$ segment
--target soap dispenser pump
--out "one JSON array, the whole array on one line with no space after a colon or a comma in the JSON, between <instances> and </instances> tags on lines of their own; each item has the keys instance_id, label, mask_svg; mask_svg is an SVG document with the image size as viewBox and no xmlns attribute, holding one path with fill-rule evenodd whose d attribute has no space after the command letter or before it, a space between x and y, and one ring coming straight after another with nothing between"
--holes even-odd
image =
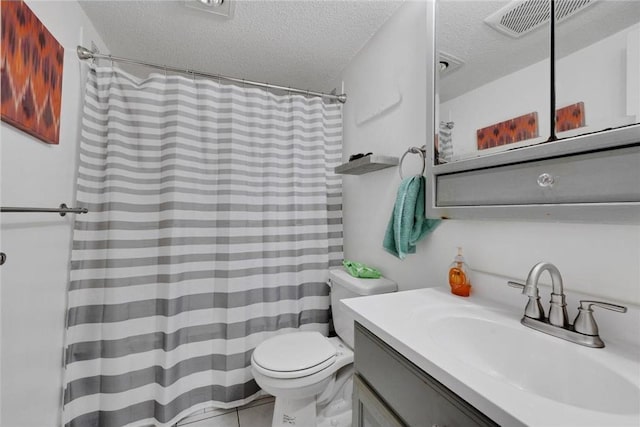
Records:
<instances>
[{"instance_id":1,"label":"soap dispenser pump","mask_svg":"<svg viewBox=\"0 0 640 427\"><path fill-rule=\"evenodd\" d=\"M458 253L453 262L449 268L449 284L451 288L451 292L456 295L466 297L470 296L471 285L469 280L468 269L467 265L462 255L462 248L458 246Z\"/></svg>"}]
</instances>

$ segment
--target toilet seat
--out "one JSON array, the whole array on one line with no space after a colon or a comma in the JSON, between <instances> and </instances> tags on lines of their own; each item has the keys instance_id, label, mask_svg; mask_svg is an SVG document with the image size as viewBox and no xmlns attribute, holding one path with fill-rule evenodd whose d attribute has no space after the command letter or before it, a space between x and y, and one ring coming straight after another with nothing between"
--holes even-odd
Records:
<instances>
[{"instance_id":1,"label":"toilet seat","mask_svg":"<svg viewBox=\"0 0 640 427\"><path fill-rule=\"evenodd\" d=\"M252 356L255 369L262 374L271 378L286 379L305 377L319 372L334 364L337 356L336 348L328 339L318 332L312 331L304 331L275 336L264 341L261 345L257 347Z\"/></svg>"}]
</instances>

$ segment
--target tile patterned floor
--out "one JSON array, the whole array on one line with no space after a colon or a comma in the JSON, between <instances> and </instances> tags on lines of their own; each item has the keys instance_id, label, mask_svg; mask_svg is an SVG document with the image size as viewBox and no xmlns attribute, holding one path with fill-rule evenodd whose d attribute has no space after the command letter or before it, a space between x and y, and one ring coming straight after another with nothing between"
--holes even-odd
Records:
<instances>
[{"instance_id":1,"label":"tile patterned floor","mask_svg":"<svg viewBox=\"0 0 640 427\"><path fill-rule=\"evenodd\" d=\"M176 425L180 427L267 427L271 426L271 422L273 414L274 401L274 397L267 397L256 400L245 406L235 409L226 410L220 409L209 409L198 412L183 420Z\"/></svg>"}]
</instances>

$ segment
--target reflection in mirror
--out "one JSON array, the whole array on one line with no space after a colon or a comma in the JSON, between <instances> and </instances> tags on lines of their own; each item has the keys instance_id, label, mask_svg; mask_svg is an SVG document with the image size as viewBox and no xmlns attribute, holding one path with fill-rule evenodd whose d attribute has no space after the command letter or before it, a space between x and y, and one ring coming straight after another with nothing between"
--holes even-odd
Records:
<instances>
[{"instance_id":1,"label":"reflection in mirror","mask_svg":"<svg viewBox=\"0 0 640 427\"><path fill-rule=\"evenodd\" d=\"M634 124L640 122L640 0L581 0L589 5L573 19L558 20L555 33L556 59L556 128L558 139ZM563 12L559 10L556 15Z\"/></svg>"},{"instance_id":2,"label":"reflection in mirror","mask_svg":"<svg viewBox=\"0 0 640 427\"><path fill-rule=\"evenodd\" d=\"M550 122L549 115L549 55L550 45L548 0L509 1L501 0L439 0L436 21L436 44L441 64L436 80L436 124L438 130L436 163L444 163L492 154L509 149L543 142L549 139Z\"/></svg>"},{"instance_id":3,"label":"reflection in mirror","mask_svg":"<svg viewBox=\"0 0 640 427\"><path fill-rule=\"evenodd\" d=\"M436 120L439 131L436 140L436 164L458 161L548 141L551 136L549 60L550 44L549 30L550 0L439 0L436 28L440 67L437 77ZM639 123L640 113L640 0L554 0L556 13L555 57L556 121L554 132L559 139Z\"/></svg>"}]
</instances>

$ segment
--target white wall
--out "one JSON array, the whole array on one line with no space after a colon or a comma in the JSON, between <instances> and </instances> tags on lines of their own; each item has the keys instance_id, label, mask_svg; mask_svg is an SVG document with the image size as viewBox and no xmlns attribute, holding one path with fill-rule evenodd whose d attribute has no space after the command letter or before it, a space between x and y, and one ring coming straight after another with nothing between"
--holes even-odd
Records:
<instances>
[{"instance_id":1,"label":"white wall","mask_svg":"<svg viewBox=\"0 0 640 427\"><path fill-rule=\"evenodd\" d=\"M547 260L556 264L563 275L566 289L590 293L613 301L640 304L640 225L618 225L500 221L445 221L434 232L419 243L416 253L401 261L384 251L382 242L400 180L396 167L358 176L343 175L345 258L361 261L377 267L388 277L397 281L401 290L446 285L448 266L455 255L457 246L462 246L467 260L472 268L493 273L489 275L476 274L474 280L491 282L491 286L505 286L506 277L524 279L532 266L538 261ZM407 2L366 45L343 72L344 89L350 98L344 107L344 160L352 153L371 151L400 157L409 146L420 146L426 142L425 107L427 101L424 58L426 34L425 5L420 2ZM380 110L396 90L403 100L387 112L368 122L357 124L362 112ZM417 173L419 169L407 163L405 173Z\"/></svg>"},{"instance_id":2,"label":"white wall","mask_svg":"<svg viewBox=\"0 0 640 427\"><path fill-rule=\"evenodd\" d=\"M0 267L1 347L1 403L0 425L8 427L42 427L59 425L59 413L61 400L63 336L71 236L73 214L63 218L56 214L5 214L1 216L0 248L8 257L6 264ZM76 163L84 74L75 52L76 45L81 44L89 48L93 40L103 53L106 49L86 15L75 1L27 1L28 5L65 49L60 139L59 146L48 145L2 122L0 129L1 180L0 199L2 206L56 207L63 202L71 206L74 202Z\"/></svg>"}]
</instances>

